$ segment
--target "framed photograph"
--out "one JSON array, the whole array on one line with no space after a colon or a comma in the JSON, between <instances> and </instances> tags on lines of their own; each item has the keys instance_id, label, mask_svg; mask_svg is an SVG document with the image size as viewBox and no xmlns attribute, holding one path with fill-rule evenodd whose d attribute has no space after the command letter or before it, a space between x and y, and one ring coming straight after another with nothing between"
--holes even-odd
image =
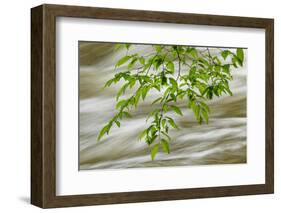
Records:
<instances>
[{"instance_id":1,"label":"framed photograph","mask_svg":"<svg viewBox=\"0 0 281 213\"><path fill-rule=\"evenodd\" d=\"M31 124L31 204L44 208L156 201L274 193L274 19L163 12L57 5L42 5L31 9Z\"/></svg>"}]
</instances>

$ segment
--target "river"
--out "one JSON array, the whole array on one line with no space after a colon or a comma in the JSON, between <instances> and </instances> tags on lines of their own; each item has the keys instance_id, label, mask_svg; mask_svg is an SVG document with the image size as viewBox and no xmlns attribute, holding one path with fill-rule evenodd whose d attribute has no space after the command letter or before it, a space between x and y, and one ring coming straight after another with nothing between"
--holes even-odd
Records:
<instances>
[{"instance_id":1,"label":"river","mask_svg":"<svg viewBox=\"0 0 281 213\"><path fill-rule=\"evenodd\" d=\"M96 138L100 130L115 113L115 95L119 85L103 88L105 82L115 74L114 68L116 61L124 55L124 50L114 51L114 44L102 43L92 43L82 42L80 45L80 77L80 139L79 145L80 149L80 170L95 169L109 169L132 168L154 167L163 166L182 166L237 163L246 163L247 156L246 135L246 116L247 112L246 107L247 75L247 54L245 54L245 64L243 67L233 71L233 80L229 84L234 96L229 96L225 95L219 98L216 98L208 102L211 111L210 113L209 124L204 124L200 125L195 119L192 111L186 107L184 102L179 103L184 116L172 115L179 125L180 129L171 131L172 140L170 145L171 153L167 154L159 152L153 162L151 159L149 149L147 144L138 140L138 134L145 128L147 116L151 109L151 101L155 99L156 93L149 94L146 101L140 103L140 105L137 109L132 111L133 118L123 120L120 128L114 126L110 132L109 136L104 137L102 141L97 142ZM143 54L148 54L152 51L148 45L141 45L131 50Z\"/></svg>"}]
</instances>

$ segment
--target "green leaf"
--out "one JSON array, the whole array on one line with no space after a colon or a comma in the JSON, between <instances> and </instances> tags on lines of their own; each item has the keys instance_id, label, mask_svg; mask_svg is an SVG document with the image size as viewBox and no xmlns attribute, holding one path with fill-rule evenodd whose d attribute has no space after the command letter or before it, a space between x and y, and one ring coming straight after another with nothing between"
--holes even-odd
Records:
<instances>
[{"instance_id":1,"label":"green leaf","mask_svg":"<svg viewBox=\"0 0 281 213\"><path fill-rule=\"evenodd\" d=\"M198 104L196 103L198 102L193 101L189 103L191 104L190 105L194 113L197 120L199 120L200 116L200 108Z\"/></svg>"},{"instance_id":2,"label":"green leaf","mask_svg":"<svg viewBox=\"0 0 281 213\"><path fill-rule=\"evenodd\" d=\"M168 110L168 105L167 104L163 104L163 111L166 113Z\"/></svg>"},{"instance_id":3,"label":"green leaf","mask_svg":"<svg viewBox=\"0 0 281 213\"><path fill-rule=\"evenodd\" d=\"M131 88L135 85L136 79L135 78L131 78L129 81L130 88Z\"/></svg>"},{"instance_id":4,"label":"green leaf","mask_svg":"<svg viewBox=\"0 0 281 213\"><path fill-rule=\"evenodd\" d=\"M123 111L122 114L129 118L133 117L131 115L131 114L125 111Z\"/></svg>"},{"instance_id":5,"label":"green leaf","mask_svg":"<svg viewBox=\"0 0 281 213\"><path fill-rule=\"evenodd\" d=\"M199 62L199 66L201 62L202 66L200 66L205 68L205 66L209 66L209 62L203 58L199 58L198 60L200 63Z\"/></svg>"},{"instance_id":6,"label":"green leaf","mask_svg":"<svg viewBox=\"0 0 281 213\"><path fill-rule=\"evenodd\" d=\"M244 57L244 53L242 48L237 48L236 51L236 55L238 58L240 63L239 63L241 67L243 65Z\"/></svg>"},{"instance_id":7,"label":"green leaf","mask_svg":"<svg viewBox=\"0 0 281 213\"><path fill-rule=\"evenodd\" d=\"M151 158L153 161L155 157L158 152L159 144L155 144L151 149L150 151L151 157Z\"/></svg>"},{"instance_id":8,"label":"green leaf","mask_svg":"<svg viewBox=\"0 0 281 213\"><path fill-rule=\"evenodd\" d=\"M164 85L167 83L167 78L163 70L160 75L161 79L161 84Z\"/></svg>"},{"instance_id":9,"label":"green leaf","mask_svg":"<svg viewBox=\"0 0 281 213\"><path fill-rule=\"evenodd\" d=\"M167 69L173 74L174 72L175 67L174 69L174 63L170 61L166 64Z\"/></svg>"},{"instance_id":10,"label":"green leaf","mask_svg":"<svg viewBox=\"0 0 281 213\"><path fill-rule=\"evenodd\" d=\"M116 105L116 109L122 108L127 102L127 100L120 100Z\"/></svg>"},{"instance_id":11,"label":"green leaf","mask_svg":"<svg viewBox=\"0 0 281 213\"><path fill-rule=\"evenodd\" d=\"M152 105L153 105L158 102L162 99L162 97L160 97L156 99L152 102L151 106Z\"/></svg>"},{"instance_id":12,"label":"green leaf","mask_svg":"<svg viewBox=\"0 0 281 213\"><path fill-rule=\"evenodd\" d=\"M235 68L238 68L237 64L236 66L237 58L235 57L232 58L232 63Z\"/></svg>"},{"instance_id":13,"label":"green leaf","mask_svg":"<svg viewBox=\"0 0 281 213\"><path fill-rule=\"evenodd\" d=\"M178 107L174 105L170 105L170 109L171 107L173 111L182 116L183 115L182 112L179 107Z\"/></svg>"},{"instance_id":14,"label":"green leaf","mask_svg":"<svg viewBox=\"0 0 281 213\"><path fill-rule=\"evenodd\" d=\"M165 129L166 123L166 119L162 119L161 124L163 129L164 127Z\"/></svg>"},{"instance_id":15,"label":"green leaf","mask_svg":"<svg viewBox=\"0 0 281 213\"><path fill-rule=\"evenodd\" d=\"M143 66L145 64L145 60L144 57L139 57L139 61Z\"/></svg>"},{"instance_id":16,"label":"green leaf","mask_svg":"<svg viewBox=\"0 0 281 213\"><path fill-rule=\"evenodd\" d=\"M207 98L211 100L213 98L213 94L214 90L213 92L214 88L213 86L209 86L207 93Z\"/></svg>"},{"instance_id":17,"label":"green leaf","mask_svg":"<svg viewBox=\"0 0 281 213\"><path fill-rule=\"evenodd\" d=\"M197 56L197 51L194 47L190 52L190 55L191 53L192 57L197 58L198 54Z\"/></svg>"},{"instance_id":18,"label":"green leaf","mask_svg":"<svg viewBox=\"0 0 281 213\"><path fill-rule=\"evenodd\" d=\"M104 135L106 132L107 134L110 128L110 125L107 125L103 127L101 131L100 131L98 136L97 139L99 142L100 140Z\"/></svg>"},{"instance_id":19,"label":"green leaf","mask_svg":"<svg viewBox=\"0 0 281 213\"><path fill-rule=\"evenodd\" d=\"M161 86L159 85L153 85L153 89L154 88L158 91L160 92L161 90Z\"/></svg>"},{"instance_id":20,"label":"green leaf","mask_svg":"<svg viewBox=\"0 0 281 213\"><path fill-rule=\"evenodd\" d=\"M135 106L136 105L135 102L135 97L133 97L129 99L129 103L128 106L129 104Z\"/></svg>"},{"instance_id":21,"label":"green leaf","mask_svg":"<svg viewBox=\"0 0 281 213\"><path fill-rule=\"evenodd\" d=\"M148 86L144 86L142 89L142 99L144 100L150 88Z\"/></svg>"},{"instance_id":22,"label":"green leaf","mask_svg":"<svg viewBox=\"0 0 281 213\"><path fill-rule=\"evenodd\" d=\"M116 120L114 121L119 128L121 125L119 121Z\"/></svg>"},{"instance_id":23,"label":"green leaf","mask_svg":"<svg viewBox=\"0 0 281 213\"><path fill-rule=\"evenodd\" d=\"M213 59L216 64L221 65L221 62L217 56L214 56Z\"/></svg>"},{"instance_id":24,"label":"green leaf","mask_svg":"<svg viewBox=\"0 0 281 213\"><path fill-rule=\"evenodd\" d=\"M115 78L114 78L112 79L111 79L106 82L104 87L108 87L112 85L111 84L115 81Z\"/></svg>"},{"instance_id":25,"label":"green leaf","mask_svg":"<svg viewBox=\"0 0 281 213\"><path fill-rule=\"evenodd\" d=\"M135 106L136 108L139 101L141 94L141 90L137 90L136 94L135 95Z\"/></svg>"},{"instance_id":26,"label":"green leaf","mask_svg":"<svg viewBox=\"0 0 281 213\"><path fill-rule=\"evenodd\" d=\"M201 113L207 124L208 124L209 119L209 115L207 111L203 110L201 110Z\"/></svg>"},{"instance_id":27,"label":"green leaf","mask_svg":"<svg viewBox=\"0 0 281 213\"><path fill-rule=\"evenodd\" d=\"M172 85L173 90L177 90L178 86L177 81L173 78L169 78L170 82Z\"/></svg>"},{"instance_id":28,"label":"green leaf","mask_svg":"<svg viewBox=\"0 0 281 213\"><path fill-rule=\"evenodd\" d=\"M188 47L186 50L186 52L190 54L193 58L197 58L198 54L197 55L197 50L193 47Z\"/></svg>"},{"instance_id":29,"label":"green leaf","mask_svg":"<svg viewBox=\"0 0 281 213\"><path fill-rule=\"evenodd\" d=\"M128 67L127 65L128 70L131 70L136 62L137 62L138 58L136 57L134 58L133 58L129 64L128 63Z\"/></svg>"},{"instance_id":30,"label":"green leaf","mask_svg":"<svg viewBox=\"0 0 281 213\"><path fill-rule=\"evenodd\" d=\"M170 153L170 149L168 141L164 140L166 139L161 139L161 143L160 141L163 151L169 154Z\"/></svg>"},{"instance_id":31,"label":"green leaf","mask_svg":"<svg viewBox=\"0 0 281 213\"><path fill-rule=\"evenodd\" d=\"M221 52L221 55L224 59L225 61L228 56L229 55L232 53L228 50L225 50Z\"/></svg>"},{"instance_id":32,"label":"green leaf","mask_svg":"<svg viewBox=\"0 0 281 213\"><path fill-rule=\"evenodd\" d=\"M158 69L163 62L163 59L160 57L156 57L158 58L155 58L153 62L154 68L156 71Z\"/></svg>"},{"instance_id":33,"label":"green leaf","mask_svg":"<svg viewBox=\"0 0 281 213\"><path fill-rule=\"evenodd\" d=\"M200 102L201 107L205 110L205 111L210 112L209 106L205 103L204 102Z\"/></svg>"},{"instance_id":34,"label":"green leaf","mask_svg":"<svg viewBox=\"0 0 281 213\"><path fill-rule=\"evenodd\" d=\"M176 95L172 93L171 95L170 93L170 96L175 103L177 101L177 99Z\"/></svg>"},{"instance_id":35,"label":"green leaf","mask_svg":"<svg viewBox=\"0 0 281 213\"><path fill-rule=\"evenodd\" d=\"M158 136L157 135L153 135L150 140L149 144L152 144Z\"/></svg>"},{"instance_id":36,"label":"green leaf","mask_svg":"<svg viewBox=\"0 0 281 213\"><path fill-rule=\"evenodd\" d=\"M149 70L148 69L151 65L151 63L149 62L145 64L144 65L144 66L142 70L142 72L147 71L145 70Z\"/></svg>"},{"instance_id":37,"label":"green leaf","mask_svg":"<svg viewBox=\"0 0 281 213\"><path fill-rule=\"evenodd\" d=\"M126 55L127 56L122 57L116 64L115 67L118 67L127 62L131 57Z\"/></svg>"},{"instance_id":38,"label":"green leaf","mask_svg":"<svg viewBox=\"0 0 281 213\"><path fill-rule=\"evenodd\" d=\"M221 66L223 67L223 71L229 74L230 65L228 64Z\"/></svg>"},{"instance_id":39,"label":"green leaf","mask_svg":"<svg viewBox=\"0 0 281 213\"><path fill-rule=\"evenodd\" d=\"M150 133L152 137L154 136L158 136L155 134L158 132L158 128L155 126L154 126L150 129Z\"/></svg>"},{"instance_id":40,"label":"green leaf","mask_svg":"<svg viewBox=\"0 0 281 213\"><path fill-rule=\"evenodd\" d=\"M169 87L165 90L164 95L163 97L167 97L167 96L171 90L171 88ZM161 100L161 102L162 102L162 101Z\"/></svg>"},{"instance_id":41,"label":"green leaf","mask_svg":"<svg viewBox=\"0 0 281 213\"><path fill-rule=\"evenodd\" d=\"M124 94L125 91L129 85L129 83L125 84L121 87L117 93L116 98L116 100L119 100L120 96Z\"/></svg>"},{"instance_id":42,"label":"green leaf","mask_svg":"<svg viewBox=\"0 0 281 213\"><path fill-rule=\"evenodd\" d=\"M139 134L139 139L142 140L147 134L147 129L146 129Z\"/></svg>"},{"instance_id":43,"label":"green leaf","mask_svg":"<svg viewBox=\"0 0 281 213\"><path fill-rule=\"evenodd\" d=\"M218 65L214 66L214 68L216 72L220 72L221 68L221 66L216 66Z\"/></svg>"},{"instance_id":44,"label":"green leaf","mask_svg":"<svg viewBox=\"0 0 281 213\"><path fill-rule=\"evenodd\" d=\"M173 119L169 117L168 120L169 123L173 128L178 129L180 128L176 125L176 124Z\"/></svg>"},{"instance_id":45,"label":"green leaf","mask_svg":"<svg viewBox=\"0 0 281 213\"><path fill-rule=\"evenodd\" d=\"M224 88L227 93L232 96L233 94L230 89L228 85L227 86L226 84Z\"/></svg>"},{"instance_id":46,"label":"green leaf","mask_svg":"<svg viewBox=\"0 0 281 213\"><path fill-rule=\"evenodd\" d=\"M189 76L194 77L194 76L196 73L196 67L192 67L189 71Z\"/></svg>"}]
</instances>

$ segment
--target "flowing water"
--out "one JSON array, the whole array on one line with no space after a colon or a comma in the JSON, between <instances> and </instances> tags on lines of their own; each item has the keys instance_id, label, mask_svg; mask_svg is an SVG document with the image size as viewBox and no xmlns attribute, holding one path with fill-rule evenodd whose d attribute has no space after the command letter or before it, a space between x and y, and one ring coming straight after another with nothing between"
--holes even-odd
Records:
<instances>
[{"instance_id":1,"label":"flowing water","mask_svg":"<svg viewBox=\"0 0 281 213\"><path fill-rule=\"evenodd\" d=\"M135 110L132 111L132 118L122 120L120 129L114 126L111 130L109 136L104 137L99 143L96 139L101 128L113 117L116 112L115 107L115 95L119 85L103 88L105 82L111 78L118 70L114 71L114 67L117 60L125 54L124 50L114 51L114 44L102 43L88 43L84 42L80 44L80 145L80 169L100 169L131 168L166 166L200 165L215 164L246 163L246 85L247 58L245 58L245 66L233 72L234 79L229 83L234 96L225 96L208 101L211 110L210 114L209 123L200 125L195 119L192 111L186 107L186 103L182 102L179 103L184 116L171 115L179 126L181 130L172 130L171 133L172 140L170 145L171 153L169 154L158 152L156 158L153 162L150 157L149 146L145 143L138 140L138 134L147 126L146 121L147 115L152 110L151 101L155 99L157 93L149 94L146 101L140 102L140 106ZM131 50L145 55L151 53L151 48L146 45L141 45Z\"/></svg>"}]
</instances>

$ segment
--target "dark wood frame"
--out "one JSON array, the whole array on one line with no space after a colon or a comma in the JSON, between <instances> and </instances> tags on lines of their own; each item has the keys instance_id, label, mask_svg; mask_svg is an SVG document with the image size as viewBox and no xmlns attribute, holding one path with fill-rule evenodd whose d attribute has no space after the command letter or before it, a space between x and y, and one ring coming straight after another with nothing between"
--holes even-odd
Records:
<instances>
[{"instance_id":1,"label":"dark wood frame","mask_svg":"<svg viewBox=\"0 0 281 213\"><path fill-rule=\"evenodd\" d=\"M148 11L87 7L56 5L42 5L31 9L31 119L31 203L37 206L44 208L106 204L140 202L212 197L246 195L274 193L274 19L240 17L192 14ZM56 17L69 17L102 19L135 21L154 22L187 24L221 26L256 28L260 28L265 29L266 35L266 55L265 59L266 63L266 122L266 165L265 169L266 173L266 183L257 185L229 186L201 188L187 189L179 189L133 192L112 193L81 195L57 196L56 191L56 95L56 59L55 55L56 49Z\"/></svg>"}]
</instances>

